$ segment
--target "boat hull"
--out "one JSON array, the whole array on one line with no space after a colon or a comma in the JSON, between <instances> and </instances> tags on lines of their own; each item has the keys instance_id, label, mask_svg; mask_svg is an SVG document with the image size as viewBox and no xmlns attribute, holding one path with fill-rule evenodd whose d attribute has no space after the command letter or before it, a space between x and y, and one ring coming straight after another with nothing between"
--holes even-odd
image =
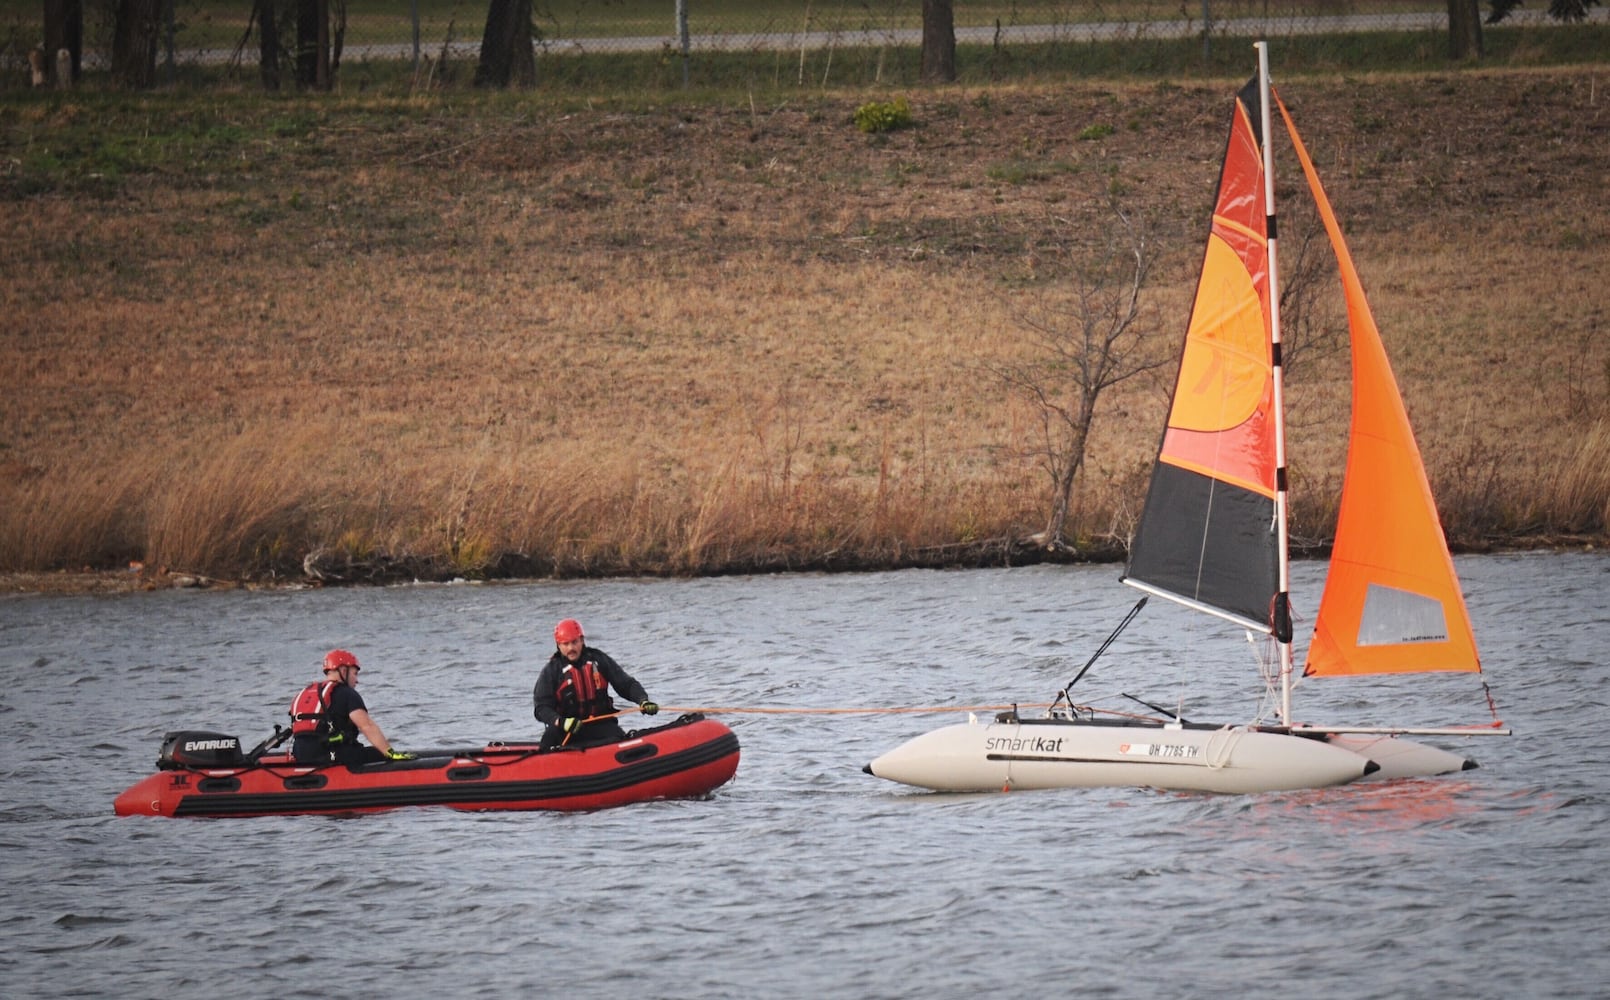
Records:
<instances>
[{"instance_id":1,"label":"boat hull","mask_svg":"<svg viewBox=\"0 0 1610 1000\"><path fill-rule=\"evenodd\" d=\"M1008 722L972 722L949 726L921 735L873 760L865 769L870 774L909 785L941 791L964 792L1087 787L1136 787L1223 793L1245 793L1323 787L1351 782L1370 772L1375 766L1368 758L1322 739L1245 728L1076 719L1049 719Z\"/></svg>"},{"instance_id":2,"label":"boat hull","mask_svg":"<svg viewBox=\"0 0 1610 1000\"><path fill-rule=\"evenodd\" d=\"M694 715L614 744L541 752L536 744L495 744L479 749L427 752L416 759L349 768L342 765L302 766L284 756L268 756L249 766L159 770L116 797L113 811L120 816L198 817L368 813L408 806L438 805L468 811L594 810L654 799L696 798L707 794L734 777L740 756L738 739L725 724Z\"/></svg>"},{"instance_id":3,"label":"boat hull","mask_svg":"<svg viewBox=\"0 0 1610 1000\"><path fill-rule=\"evenodd\" d=\"M1328 742L1370 759L1378 765L1378 769L1365 777L1372 781L1395 779L1429 777L1474 769L1478 766L1475 761L1458 754L1396 736L1352 733L1332 733L1327 736Z\"/></svg>"}]
</instances>

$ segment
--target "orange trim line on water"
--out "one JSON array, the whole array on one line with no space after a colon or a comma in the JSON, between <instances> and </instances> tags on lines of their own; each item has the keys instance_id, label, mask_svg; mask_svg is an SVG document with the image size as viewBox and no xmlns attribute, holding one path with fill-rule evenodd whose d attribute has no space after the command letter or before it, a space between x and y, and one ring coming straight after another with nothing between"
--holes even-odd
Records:
<instances>
[{"instance_id":1,"label":"orange trim line on water","mask_svg":"<svg viewBox=\"0 0 1610 1000\"><path fill-rule=\"evenodd\" d=\"M1048 708L1052 703L1013 704L956 706L857 707L816 708L804 707L682 706L661 706L660 711L679 713L730 714L887 714L910 713L943 713L967 711L991 711L1016 710L1022 708ZM614 712L581 719L581 725L615 718L642 710L635 705ZM567 732L559 745L567 746L573 732Z\"/></svg>"},{"instance_id":2,"label":"orange trim line on water","mask_svg":"<svg viewBox=\"0 0 1610 1000\"><path fill-rule=\"evenodd\" d=\"M727 714L906 714L996 711L1049 708L1058 703L1020 703L976 705L832 707L744 706L661 706L660 711L679 713ZM615 712L582 719L583 724L610 719L641 711L636 705ZM1136 719L1151 719L1152 717L1111 710L1095 710L1107 715ZM572 733L567 733L561 743L561 747L567 745Z\"/></svg>"},{"instance_id":3,"label":"orange trim line on water","mask_svg":"<svg viewBox=\"0 0 1610 1000\"><path fill-rule=\"evenodd\" d=\"M993 705L956 705L889 707L842 707L820 708L779 706L775 707L734 706L698 707L661 706L661 711L685 713L692 712L715 714L884 714L911 713L943 713L973 711L996 711L1029 708L1047 708L1053 703L1014 703ZM638 711L634 708L627 711Z\"/></svg>"}]
</instances>

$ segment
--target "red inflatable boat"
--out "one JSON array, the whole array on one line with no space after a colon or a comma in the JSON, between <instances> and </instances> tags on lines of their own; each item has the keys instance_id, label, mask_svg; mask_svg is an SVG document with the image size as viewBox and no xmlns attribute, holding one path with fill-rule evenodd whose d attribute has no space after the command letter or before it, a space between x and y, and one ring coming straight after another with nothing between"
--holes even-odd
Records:
<instances>
[{"instance_id":1,"label":"red inflatable boat","mask_svg":"<svg viewBox=\"0 0 1610 1000\"><path fill-rule=\"evenodd\" d=\"M626 741L587 748L540 751L537 744L494 743L481 748L421 751L416 759L359 766L297 764L284 753L241 753L238 738L207 732L174 732L165 737L156 773L140 781L114 799L115 814L179 817L365 813L407 806L438 805L464 810L593 810L648 800L702 797L734 777L739 759L739 741L726 724L691 713L661 727L631 733Z\"/></svg>"}]
</instances>

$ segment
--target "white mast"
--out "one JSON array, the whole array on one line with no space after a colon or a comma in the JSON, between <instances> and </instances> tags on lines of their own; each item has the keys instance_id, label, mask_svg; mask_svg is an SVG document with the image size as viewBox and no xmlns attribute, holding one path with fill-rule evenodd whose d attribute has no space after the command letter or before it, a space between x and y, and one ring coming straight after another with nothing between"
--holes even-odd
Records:
<instances>
[{"instance_id":1,"label":"white mast","mask_svg":"<svg viewBox=\"0 0 1610 1000\"><path fill-rule=\"evenodd\" d=\"M1272 146L1271 90L1267 42L1255 42L1258 55L1262 151L1266 213L1268 277L1275 442L1275 527L1277 534L1278 587L1277 591L1276 626L1283 618L1289 624L1289 567L1285 441L1283 395L1283 369L1277 253L1277 227ZM1288 725L1292 722L1290 708L1293 661L1292 645L1289 636L1277 639L1280 651L1281 721Z\"/></svg>"}]
</instances>

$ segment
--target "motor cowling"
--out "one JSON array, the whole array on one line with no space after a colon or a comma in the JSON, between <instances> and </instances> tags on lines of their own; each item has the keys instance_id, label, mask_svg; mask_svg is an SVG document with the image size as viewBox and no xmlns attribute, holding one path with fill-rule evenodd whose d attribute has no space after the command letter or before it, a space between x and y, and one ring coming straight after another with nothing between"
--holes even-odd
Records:
<instances>
[{"instance_id":1,"label":"motor cowling","mask_svg":"<svg viewBox=\"0 0 1610 1000\"><path fill-rule=\"evenodd\" d=\"M244 763L239 737L204 731L178 731L165 734L160 751L157 766L161 771L188 768L241 767Z\"/></svg>"}]
</instances>

